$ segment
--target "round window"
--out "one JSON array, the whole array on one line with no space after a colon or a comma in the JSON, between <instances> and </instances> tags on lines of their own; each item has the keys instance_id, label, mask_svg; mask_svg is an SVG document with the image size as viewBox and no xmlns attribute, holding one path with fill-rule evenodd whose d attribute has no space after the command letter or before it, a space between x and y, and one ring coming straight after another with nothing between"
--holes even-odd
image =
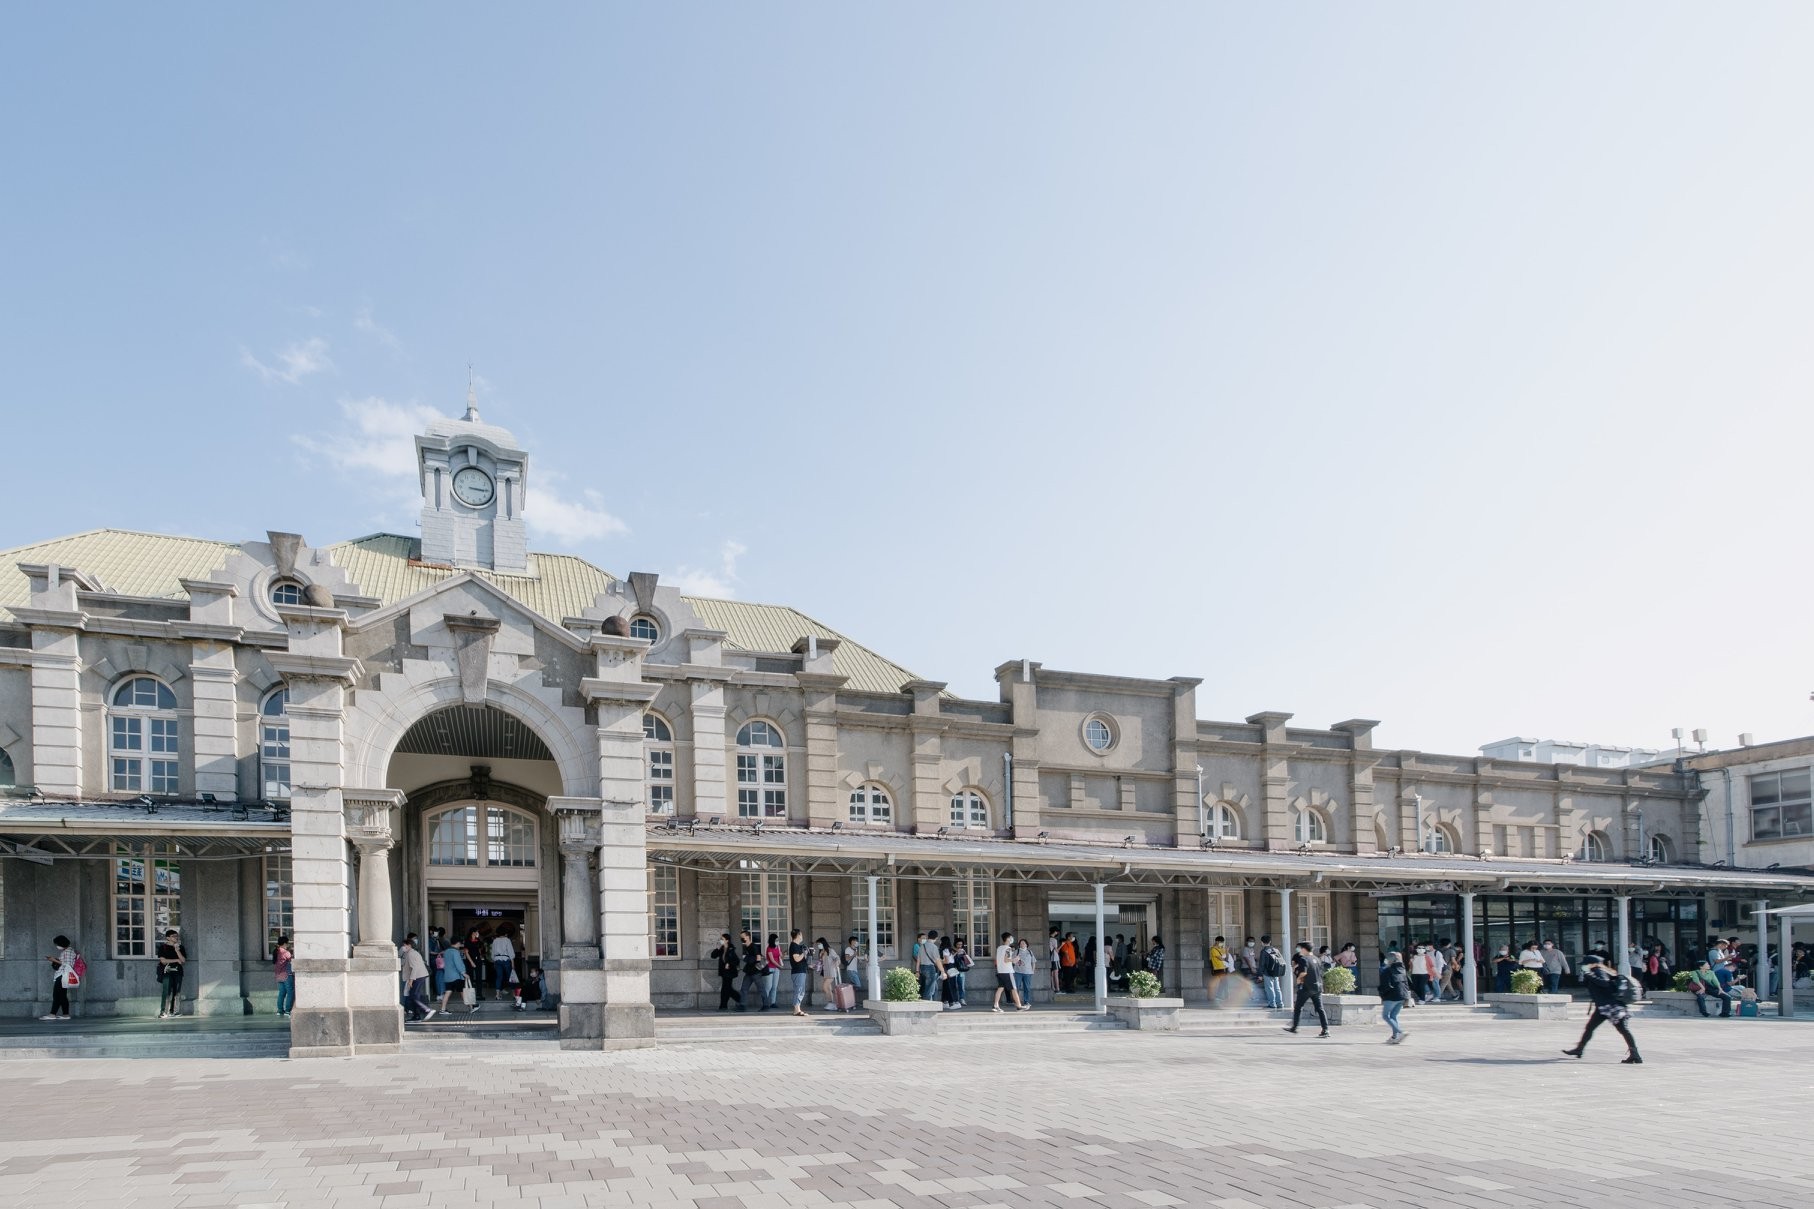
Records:
<instances>
[{"instance_id":1,"label":"round window","mask_svg":"<svg viewBox=\"0 0 1814 1209\"><path fill-rule=\"evenodd\" d=\"M1114 728L1109 720L1102 716L1092 716L1085 721L1083 735L1086 745L1093 751L1100 753L1106 752L1114 746L1116 739Z\"/></svg>"}]
</instances>

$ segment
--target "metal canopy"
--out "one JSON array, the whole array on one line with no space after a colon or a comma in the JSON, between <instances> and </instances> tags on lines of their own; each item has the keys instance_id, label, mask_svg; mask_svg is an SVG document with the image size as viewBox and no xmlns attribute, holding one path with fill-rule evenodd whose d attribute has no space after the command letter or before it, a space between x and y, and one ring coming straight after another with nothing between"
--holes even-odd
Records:
<instances>
[{"instance_id":1,"label":"metal canopy","mask_svg":"<svg viewBox=\"0 0 1814 1209\"><path fill-rule=\"evenodd\" d=\"M42 864L71 859L112 859L119 843L154 841L169 847L173 857L186 860L242 859L290 851L291 829L287 820L240 815L267 816L273 812L258 806L180 804L31 802L0 805L0 856Z\"/></svg>"},{"instance_id":2,"label":"metal canopy","mask_svg":"<svg viewBox=\"0 0 1814 1209\"><path fill-rule=\"evenodd\" d=\"M1504 859L1471 859L1419 854L1398 857L1219 849L1202 850L960 838L947 839L884 833L870 834L790 828L663 824L649 828L647 842L653 862L728 873L759 868L805 874L855 875L877 873L912 880L951 880L983 874L1006 883L1087 886L1102 882L1126 886L1325 889L1344 891L1398 890L1409 895L1433 882L1453 883L1454 892L1523 895L1616 894L1663 896L1739 891L1783 898L1814 896L1814 877L1761 871Z\"/></svg>"}]
</instances>

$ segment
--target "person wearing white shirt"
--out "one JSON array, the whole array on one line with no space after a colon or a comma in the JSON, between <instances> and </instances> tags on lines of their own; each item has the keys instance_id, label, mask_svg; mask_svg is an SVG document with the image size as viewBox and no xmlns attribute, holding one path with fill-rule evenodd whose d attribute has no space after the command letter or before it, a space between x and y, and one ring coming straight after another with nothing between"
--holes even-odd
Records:
<instances>
[{"instance_id":1,"label":"person wearing white shirt","mask_svg":"<svg viewBox=\"0 0 1814 1209\"><path fill-rule=\"evenodd\" d=\"M995 1013L1002 1013L1002 998L1004 991L1010 996L1017 1010L1027 1010L1028 1005L1023 1001L1014 979L1017 957L1012 934L1004 931L995 952L994 963L997 985L991 1010Z\"/></svg>"}]
</instances>

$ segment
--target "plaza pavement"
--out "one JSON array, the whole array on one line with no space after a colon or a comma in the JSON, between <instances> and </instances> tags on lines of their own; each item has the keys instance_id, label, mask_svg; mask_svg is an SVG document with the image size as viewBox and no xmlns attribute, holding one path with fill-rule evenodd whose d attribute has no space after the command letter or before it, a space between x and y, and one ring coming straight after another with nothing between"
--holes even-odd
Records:
<instances>
[{"instance_id":1,"label":"plaza pavement","mask_svg":"<svg viewBox=\"0 0 1814 1209\"><path fill-rule=\"evenodd\" d=\"M959 1038L801 1038L778 1026L774 1040L686 1044L613 1054L526 1052L311 1061L169 1060L18 1061L0 1064L7 1125L0 1137L0 1205L219 1205L687 1205L710 1209L787 1205L1002 1206L1437 1207L1814 1206L1814 1171L1805 1162L1814 1119L1814 1026L1799 1022L1639 1018L1647 1065L1623 1067L1617 1035L1603 1028L1582 1063L1559 1056L1580 1024L1513 1022L1417 1029L1406 1045L1387 1048L1380 1028L1347 1027L1328 1040L1264 1029L1217 1035L972 1033Z\"/></svg>"}]
</instances>

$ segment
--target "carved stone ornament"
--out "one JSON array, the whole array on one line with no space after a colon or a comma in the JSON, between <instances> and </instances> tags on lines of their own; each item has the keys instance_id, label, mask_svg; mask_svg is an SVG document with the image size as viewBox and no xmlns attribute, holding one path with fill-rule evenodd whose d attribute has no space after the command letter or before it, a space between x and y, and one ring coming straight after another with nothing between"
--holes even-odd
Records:
<instances>
[{"instance_id":1,"label":"carved stone ornament","mask_svg":"<svg viewBox=\"0 0 1814 1209\"><path fill-rule=\"evenodd\" d=\"M403 798L401 791L389 789L374 790L342 790L342 796L348 839L363 851L386 850L395 843L395 824L398 810Z\"/></svg>"}]
</instances>

